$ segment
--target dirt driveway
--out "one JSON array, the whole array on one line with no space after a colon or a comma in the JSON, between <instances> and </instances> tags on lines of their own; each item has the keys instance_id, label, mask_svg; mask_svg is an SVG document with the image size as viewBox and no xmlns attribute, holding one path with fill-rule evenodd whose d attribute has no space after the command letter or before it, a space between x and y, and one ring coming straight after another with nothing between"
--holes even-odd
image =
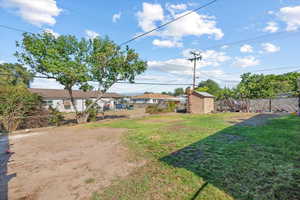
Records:
<instances>
[{"instance_id":1,"label":"dirt driveway","mask_svg":"<svg viewBox=\"0 0 300 200\"><path fill-rule=\"evenodd\" d=\"M77 126L73 127L68 127L56 128L46 131L32 134L32 135L13 136L10 138L11 150L16 153L12 155L11 160L8 166L8 174L12 174L16 173L16 177L9 181L8 190L8 195L10 200L23 199L60 200L89 199L94 191L98 191L107 186L114 180L129 174L139 163L129 162L127 149L120 144L120 137L126 130L122 129L102 128L87 128Z\"/></svg>"}]
</instances>

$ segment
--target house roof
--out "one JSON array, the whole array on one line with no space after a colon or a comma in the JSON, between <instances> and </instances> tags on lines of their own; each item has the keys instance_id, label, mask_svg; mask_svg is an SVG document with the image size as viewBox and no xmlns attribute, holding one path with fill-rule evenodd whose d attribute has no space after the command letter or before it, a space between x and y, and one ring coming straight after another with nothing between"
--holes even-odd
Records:
<instances>
[{"instance_id":1,"label":"house roof","mask_svg":"<svg viewBox=\"0 0 300 200\"><path fill-rule=\"evenodd\" d=\"M201 92L196 91L192 92L195 93L203 97L214 98L216 97L212 95L211 94L206 92Z\"/></svg>"},{"instance_id":2,"label":"house roof","mask_svg":"<svg viewBox=\"0 0 300 200\"><path fill-rule=\"evenodd\" d=\"M149 93L151 94L147 94L131 97L134 99L171 99L175 97L172 96L163 94L155 93Z\"/></svg>"},{"instance_id":3,"label":"house roof","mask_svg":"<svg viewBox=\"0 0 300 200\"><path fill-rule=\"evenodd\" d=\"M29 88L29 91L38 95L44 98L55 99L68 99L70 98L69 94L67 90L57 89L43 89ZM89 91L85 92L80 90L73 90L73 94L74 98L78 99L82 99L97 98L99 93L98 91ZM116 93L105 93L104 95L103 93L103 98L122 98L122 96Z\"/></svg>"}]
</instances>

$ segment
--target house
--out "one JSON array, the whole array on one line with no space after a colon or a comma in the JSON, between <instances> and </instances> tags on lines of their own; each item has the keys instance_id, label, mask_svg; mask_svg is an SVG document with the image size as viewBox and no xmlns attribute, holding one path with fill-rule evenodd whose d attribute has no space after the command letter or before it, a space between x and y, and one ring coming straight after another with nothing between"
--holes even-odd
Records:
<instances>
[{"instance_id":1,"label":"house","mask_svg":"<svg viewBox=\"0 0 300 200\"><path fill-rule=\"evenodd\" d=\"M29 91L38 95L41 96L45 107L47 108L52 107L57 109L61 112L75 112L75 110L72 105L70 98L70 96L67 90L57 89L41 89L29 88ZM97 91L90 91L86 92L79 90L75 90L74 89L73 94L78 111L84 111L86 107L86 100L90 100L95 101L99 94L99 92ZM115 108L115 104L122 99L122 96L118 94L114 93L105 93L102 98L97 104L103 109L104 107L108 109L113 109Z\"/></svg>"},{"instance_id":2,"label":"house","mask_svg":"<svg viewBox=\"0 0 300 200\"><path fill-rule=\"evenodd\" d=\"M167 95L156 93L148 93L150 94L145 94L138 96L136 96L132 97L132 103L139 104L156 104L167 101L175 101L175 97Z\"/></svg>"},{"instance_id":3,"label":"house","mask_svg":"<svg viewBox=\"0 0 300 200\"><path fill-rule=\"evenodd\" d=\"M188 95L188 105L187 112L193 114L205 114L210 113L214 111L214 101L215 97L212 95L206 92L204 92L190 91Z\"/></svg>"}]
</instances>

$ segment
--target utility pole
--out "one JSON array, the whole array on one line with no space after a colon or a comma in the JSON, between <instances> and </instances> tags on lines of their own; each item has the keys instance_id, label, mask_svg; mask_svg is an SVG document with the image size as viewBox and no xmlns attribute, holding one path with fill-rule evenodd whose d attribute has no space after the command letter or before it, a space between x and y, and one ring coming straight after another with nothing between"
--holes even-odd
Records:
<instances>
[{"instance_id":1,"label":"utility pole","mask_svg":"<svg viewBox=\"0 0 300 200\"><path fill-rule=\"evenodd\" d=\"M194 62L193 77L193 89L195 89L196 85L196 69L197 61L202 60L202 57L200 52L192 51L189 53L194 57L187 60L190 60L188 61Z\"/></svg>"}]
</instances>

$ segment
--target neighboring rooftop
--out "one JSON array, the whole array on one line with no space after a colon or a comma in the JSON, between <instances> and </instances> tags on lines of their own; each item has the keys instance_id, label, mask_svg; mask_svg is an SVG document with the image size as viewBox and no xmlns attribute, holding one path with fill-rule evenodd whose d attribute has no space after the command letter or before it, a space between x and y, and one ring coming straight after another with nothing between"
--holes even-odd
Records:
<instances>
[{"instance_id":1,"label":"neighboring rooftop","mask_svg":"<svg viewBox=\"0 0 300 200\"><path fill-rule=\"evenodd\" d=\"M67 90L59 89L45 89L29 88L29 91L38 95L44 98L55 99L68 99L70 98L69 94ZM74 98L78 99L82 99L97 98L99 94L99 92L97 91L91 91L85 92L81 90L73 90L73 94ZM103 98L122 98L123 96L116 93L105 93L104 95L103 93Z\"/></svg>"},{"instance_id":2,"label":"neighboring rooftop","mask_svg":"<svg viewBox=\"0 0 300 200\"><path fill-rule=\"evenodd\" d=\"M145 94L137 96L131 97L134 99L170 99L175 98L175 97L168 95L156 93L151 93L149 94Z\"/></svg>"},{"instance_id":3,"label":"neighboring rooftop","mask_svg":"<svg viewBox=\"0 0 300 200\"><path fill-rule=\"evenodd\" d=\"M216 96L210 95L212 94L205 92L201 92L195 91L193 92L203 97L215 98L214 97Z\"/></svg>"}]
</instances>

